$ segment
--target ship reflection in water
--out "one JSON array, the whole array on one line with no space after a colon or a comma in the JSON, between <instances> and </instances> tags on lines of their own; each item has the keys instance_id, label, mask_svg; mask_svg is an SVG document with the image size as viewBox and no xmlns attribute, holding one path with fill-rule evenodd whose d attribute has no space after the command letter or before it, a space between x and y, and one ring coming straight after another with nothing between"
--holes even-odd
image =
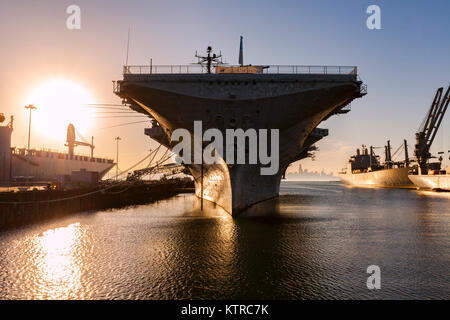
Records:
<instances>
[{"instance_id":1,"label":"ship reflection in water","mask_svg":"<svg viewBox=\"0 0 450 320\"><path fill-rule=\"evenodd\" d=\"M206 201L203 213L199 209L199 201L192 195L181 195L155 204L124 209L82 214L67 219L0 233L0 298L63 299L171 299L194 298L202 299L241 298L289 299L310 298L450 298L450 214L449 197L428 195L414 190L345 188L341 183L283 182L280 198L258 204L234 220L225 211ZM381 266L382 290L371 291L366 288L366 268L373 264Z\"/></svg>"}]
</instances>

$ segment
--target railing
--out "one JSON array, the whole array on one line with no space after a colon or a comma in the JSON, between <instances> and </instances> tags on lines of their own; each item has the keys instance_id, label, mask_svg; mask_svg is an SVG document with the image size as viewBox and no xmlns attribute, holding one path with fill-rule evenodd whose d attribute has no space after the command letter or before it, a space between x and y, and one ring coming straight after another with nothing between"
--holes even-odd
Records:
<instances>
[{"instance_id":1,"label":"railing","mask_svg":"<svg viewBox=\"0 0 450 320\"><path fill-rule=\"evenodd\" d=\"M269 66L265 66L261 73L266 74L352 74L357 75L357 66L317 66L295 65L271 65ZM141 65L123 66L123 74L203 74L207 73L206 69L204 66L197 64L193 64L189 65ZM238 67L240 66L222 65L226 67ZM212 72L215 73L214 69Z\"/></svg>"},{"instance_id":2,"label":"railing","mask_svg":"<svg viewBox=\"0 0 450 320\"><path fill-rule=\"evenodd\" d=\"M29 150L25 147L11 147L11 154L17 156L29 157L50 158L57 158L61 155L65 160L65 156L69 154L65 151L61 151L53 149L41 148L43 149L31 149ZM89 161L94 158L95 160L100 159L105 161L105 163L111 163L115 160L108 158L103 158L95 157L91 158L90 154L74 153L72 161L76 156L78 161ZM84 158L88 158L88 160L84 160Z\"/></svg>"},{"instance_id":3,"label":"railing","mask_svg":"<svg viewBox=\"0 0 450 320\"><path fill-rule=\"evenodd\" d=\"M121 90L119 89L121 89L120 84L122 82L118 81L114 81L114 80L112 81L113 87L113 92L116 93L120 93Z\"/></svg>"}]
</instances>

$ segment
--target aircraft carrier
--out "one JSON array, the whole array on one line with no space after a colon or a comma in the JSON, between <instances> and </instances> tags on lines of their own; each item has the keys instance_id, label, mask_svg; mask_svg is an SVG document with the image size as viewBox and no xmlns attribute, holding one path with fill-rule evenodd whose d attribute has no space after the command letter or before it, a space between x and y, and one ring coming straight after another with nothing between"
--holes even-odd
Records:
<instances>
[{"instance_id":1,"label":"aircraft carrier","mask_svg":"<svg viewBox=\"0 0 450 320\"><path fill-rule=\"evenodd\" d=\"M224 134L226 129L279 129L279 171L274 175L260 175L261 164L226 164L224 154L219 163L209 165L205 164L192 164L186 165L194 177L196 193L198 197L214 202L234 216L252 204L278 196L281 178L289 164L308 156L313 148L313 144L328 134L328 130L316 128L322 121L333 115L350 111L348 107L351 101L366 95L366 87L359 79L356 66L321 66L287 65L263 66L243 65L242 38L239 65L231 66L221 63L220 56L212 53L211 47L208 46L207 55L202 57L197 55L200 63L188 65L170 65L124 66L123 79L114 82L114 92L136 111L146 114L154 120L156 125L147 132L151 137L170 148L175 145L171 140L171 133L178 128L184 128L193 133L195 121L202 121L203 129L217 128Z\"/></svg>"}]
</instances>

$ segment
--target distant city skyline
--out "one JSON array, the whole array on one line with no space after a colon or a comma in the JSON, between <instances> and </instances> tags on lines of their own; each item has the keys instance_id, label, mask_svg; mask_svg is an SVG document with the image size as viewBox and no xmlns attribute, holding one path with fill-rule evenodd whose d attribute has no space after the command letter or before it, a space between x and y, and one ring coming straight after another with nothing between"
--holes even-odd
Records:
<instances>
[{"instance_id":1,"label":"distant city skyline","mask_svg":"<svg viewBox=\"0 0 450 320\"><path fill-rule=\"evenodd\" d=\"M337 180L337 175L335 175L333 171L329 171L327 172L323 167L320 171L316 170L308 170L307 168L303 169L303 165L299 162L297 168L294 167L296 166L291 165L286 172L286 175L287 179L313 180L329 180L327 179Z\"/></svg>"}]
</instances>

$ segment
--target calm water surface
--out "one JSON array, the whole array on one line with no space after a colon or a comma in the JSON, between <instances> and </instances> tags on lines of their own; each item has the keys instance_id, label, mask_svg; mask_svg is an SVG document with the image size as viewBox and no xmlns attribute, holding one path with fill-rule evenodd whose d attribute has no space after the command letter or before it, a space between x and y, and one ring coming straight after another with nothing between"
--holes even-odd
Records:
<instances>
[{"instance_id":1,"label":"calm water surface","mask_svg":"<svg viewBox=\"0 0 450 320\"><path fill-rule=\"evenodd\" d=\"M192 195L182 195L154 204L117 210L84 213L68 218L20 229L0 233L0 299L172 299L245 299L390 298L450 298L450 194L425 193L411 190L347 188L339 183L283 182L280 198L256 206L236 219L209 203L203 213L199 209L199 201ZM373 264L380 266L382 286L381 290L371 291L366 288L366 268Z\"/></svg>"}]
</instances>

